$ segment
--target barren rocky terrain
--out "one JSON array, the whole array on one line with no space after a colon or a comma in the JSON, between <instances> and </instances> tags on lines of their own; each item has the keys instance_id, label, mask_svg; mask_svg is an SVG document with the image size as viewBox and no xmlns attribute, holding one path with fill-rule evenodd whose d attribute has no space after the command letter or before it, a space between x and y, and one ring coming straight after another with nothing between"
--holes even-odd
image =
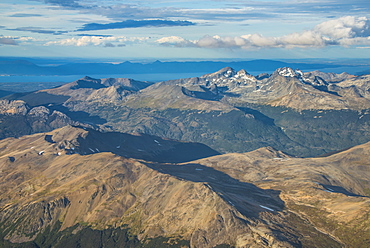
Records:
<instances>
[{"instance_id":1,"label":"barren rocky terrain","mask_svg":"<svg viewBox=\"0 0 370 248\"><path fill-rule=\"evenodd\" d=\"M72 235L76 235L76 243L83 243L87 229L94 231L113 230L121 235L128 235L137 246L156 241L174 245L179 244L194 247L213 247L217 245L225 245L239 247L365 247L369 234L364 227L368 225L370 180L368 156L370 152L369 143L326 157L316 158L294 158L272 148L262 148L252 152L220 155L205 147L200 151L198 144L187 143L187 153L182 143L145 136L141 137L122 136L118 139L114 136L82 128L68 126L48 133L35 134L17 139L10 138L0 141L0 183L3 190L0 197L1 210L0 214L2 242L3 247L16 247L12 244L22 244L34 247L47 245L46 237L53 237L61 242ZM175 154L185 152L195 160L186 162L165 160L166 149ZM92 142L95 138L101 142L99 148L92 146L98 142ZM153 139L152 146L148 140Z\"/></svg>"}]
</instances>

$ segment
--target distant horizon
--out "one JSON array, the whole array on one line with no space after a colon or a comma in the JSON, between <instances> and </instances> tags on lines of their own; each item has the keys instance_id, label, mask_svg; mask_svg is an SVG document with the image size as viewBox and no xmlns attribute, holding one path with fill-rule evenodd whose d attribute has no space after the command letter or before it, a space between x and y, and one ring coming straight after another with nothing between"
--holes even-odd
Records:
<instances>
[{"instance_id":1,"label":"distant horizon","mask_svg":"<svg viewBox=\"0 0 370 248\"><path fill-rule=\"evenodd\" d=\"M0 61L11 59L18 60L22 59L27 60L58 60L67 62L72 61L83 63L87 62L100 63L122 63L126 62L137 63L153 63L157 61L162 62L234 62L253 61L258 60L275 61L279 61L283 62L288 61L293 61L297 62L301 61L306 63L310 61L319 62L317 61L326 62L344 62L348 61L353 63L356 62L367 62L370 66L370 58L356 58L352 57L334 58L272 58L210 58L159 58L153 58L149 57L145 58L124 57L120 58L114 57L115 58L107 57L75 57L65 56L67 57L59 56L61 57L53 56L0 56Z\"/></svg>"},{"instance_id":2,"label":"distant horizon","mask_svg":"<svg viewBox=\"0 0 370 248\"><path fill-rule=\"evenodd\" d=\"M317 70L328 73L339 73L346 72L353 75L370 74L370 59L283 59L279 60L275 59L226 59L214 61L210 60L164 60L160 59L152 60L133 60L129 61L129 58L118 59L114 61L110 59L102 58L89 59L87 58L79 58L33 57L20 57L0 56L0 90L4 90L21 92L44 89L71 82L87 76L94 78L129 78L141 81L157 82L182 78L200 77L202 75L215 72L225 67L230 67L237 71L244 69L250 74L256 76L262 73L272 73L277 69L283 67L289 67L307 72ZM21 63L13 63L19 60L23 60L31 62L33 64ZM154 63L159 60L162 63ZM14 61L10 63L5 63L8 61Z\"/></svg>"}]
</instances>

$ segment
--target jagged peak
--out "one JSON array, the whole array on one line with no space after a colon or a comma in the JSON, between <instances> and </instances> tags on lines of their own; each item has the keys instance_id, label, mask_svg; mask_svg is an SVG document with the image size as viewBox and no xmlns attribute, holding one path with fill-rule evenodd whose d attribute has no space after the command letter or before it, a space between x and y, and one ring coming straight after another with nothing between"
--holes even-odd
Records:
<instances>
[{"instance_id":1,"label":"jagged peak","mask_svg":"<svg viewBox=\"0 0 370 248\"><path fill-rule=\"evenodd\" d=\"M238 71L237 74L238 75L242 76L243 75L250 75L246 70L242 69Z\"/></svg>"},{"instance_id":2,"label":"jagged peak","mask_svg":"<svg viewBox=\"0 0 370 248\"><path fill-rule=\"evenodd\" d=\"M303 74L304 73L300 70L299 69L295 70L289 67L282 67L284 68L279 68L274 72L282 76L287 77L301 77Z\"/></svg>"},{"instance_id":3,"label":"jagged peak","mask_svg":"<svg viewBox=\"0 0 370 248\"><path fill-rule=\"evenodd\" d=\"M228 77L232 76L236 74L236 71L232 68L230 67L226 67L218 71L219 74L223 74L224 76Z\"/></svg>"},{"instance_id":4,"label":"jagged peak","mask_svg":"<svg viewBox=\"0 0 370 248\"><path fill-rule=\"evenodd\" d=\"M204 75L203 77L226 77L228 78L236 75L237 73L233 68L229 67L224 67L226 68L223 68L216 72Z\"/></svg>"}]
</instances>

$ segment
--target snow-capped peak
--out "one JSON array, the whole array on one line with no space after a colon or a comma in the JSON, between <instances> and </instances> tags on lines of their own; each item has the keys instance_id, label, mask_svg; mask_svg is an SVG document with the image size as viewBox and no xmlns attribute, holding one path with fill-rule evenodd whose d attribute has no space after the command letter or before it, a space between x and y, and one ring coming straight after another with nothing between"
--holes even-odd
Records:
<instances>
[{"instance_id":1,"label":"snow-capped peak","mask_svg":"<svg viewBox=\"0 0 370 248\"><path fill-rule=\"evenodd\" d=\"M223 76L227 77L231 77L235 75L237 73L231 68L225 68L224 73L223 71Z\"/></svg>"},{"instance_id":2,"label":"snow-capped peak","mask_svg":"<svg viewBox=\"0 0 370 248\"><path fill-rule=\"evenodd\" d=\"M298 70L292 70L294 69L287 67L283 67L285 68L281 68L277 69L278 74L282 76L289 77L301 77L303 75L302 71Z\"/></svg>"}]
</instances>

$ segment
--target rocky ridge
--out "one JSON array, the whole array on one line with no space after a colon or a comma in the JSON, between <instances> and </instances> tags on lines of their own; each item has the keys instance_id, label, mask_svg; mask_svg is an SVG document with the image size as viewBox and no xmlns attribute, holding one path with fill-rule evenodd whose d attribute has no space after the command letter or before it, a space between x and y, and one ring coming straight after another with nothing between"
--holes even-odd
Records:
<instances>
[{"instance_id":1,"label":"rocky ridge","mask_svg":"<svg viewBox=\"0 0 370 248\"><path fill-rule=\"evenodd\" d=\"M67 101L91 101L95 100L104 101L120 101L126 96L134 93L149 86L151 84L147 82L137 81L132 79L124 78L115 78L95 79L87 76L71 83L70 83L51 89L39 91L40 92L46 92L52 95L64 95L70 97Z\"/></svg>"},{"instance_id":2,"label":"rocky ridge","mask_svg":"<svg viewBox=\"0 0 370 248\"><path fill-rule=\"evenodd\" d=\"M172 83L184 86L188 91L194 93L186 95L200 97L205 93L209 93L208 99L217 100L224 100L232 105L246 103L265 104L273 106L280 106L287 107L301 111L315 109L361 109L370 107L370 99L363 82L366 81L366 76L360 76L356 77L348 74L336 74L330 73L326 74L318 71L304 73L299 70L294 70L291 68L286 67L277 69L273 74L254 77L243 70L237 72L230 68L225 68L217 72L205 75L199 78L175 80ZM347 91L359 91L363 94L356 94L348 95ZM348 82L340 84L343 81ZM362 90L358 90L359 86Z\"/></svg>"}]
</instances>

